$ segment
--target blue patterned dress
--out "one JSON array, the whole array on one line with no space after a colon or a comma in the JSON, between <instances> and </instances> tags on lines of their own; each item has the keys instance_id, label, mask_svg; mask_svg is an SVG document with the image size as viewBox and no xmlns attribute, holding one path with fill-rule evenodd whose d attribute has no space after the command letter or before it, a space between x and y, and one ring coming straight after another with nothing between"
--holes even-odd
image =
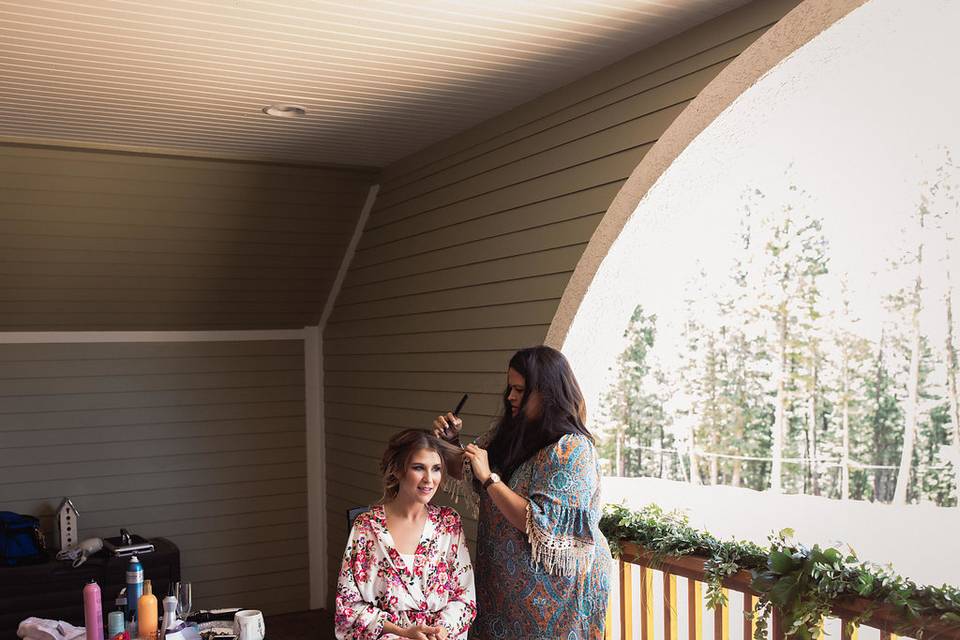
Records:
<instances>
[{"instance_id":1,"label":"blue patterned dress","mask_svg":"<svg viewBox=\"0 0 960 640\"><path fill-rule=\"evenodd\" d=\"M543 449L516 469L509 483L511 490L528 499L527 532L519 531L507 521L485 491L480 491L477 553L474 561L478 614L469 638L479 640L582 640L603 638L612 560L608 544L598 527L601 509L600 472L596 451L589 439L580 435L565 435L558 442ZM485 448L493 437L491 432L478 439L478 445ZM468 472L466 486L474 486Z\"/></svg>"}]
</instances>

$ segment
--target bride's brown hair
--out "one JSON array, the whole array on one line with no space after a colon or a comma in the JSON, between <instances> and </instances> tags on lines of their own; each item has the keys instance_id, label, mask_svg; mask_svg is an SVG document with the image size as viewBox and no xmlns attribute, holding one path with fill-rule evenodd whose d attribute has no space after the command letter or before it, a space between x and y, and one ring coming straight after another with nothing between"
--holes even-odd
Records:
<instances>
[{"instance_id":1,"label":"bride's brown hair","mask_svg":"<svg viewBox=\"0 0 960 640\"><path fill-rule=\"evenodd\" d=\"M401 479L406 472L410 459L415 451L428 450L436 452L440 456L441 462L442 477L446 479L448 467L461 457L462 453L458 448L436 437L431 432L415 429L407 429L391 437L383 454L380 465L383 484L383 494L380 504L391 501L397 496Z\"/></svg>"}]
</instances>

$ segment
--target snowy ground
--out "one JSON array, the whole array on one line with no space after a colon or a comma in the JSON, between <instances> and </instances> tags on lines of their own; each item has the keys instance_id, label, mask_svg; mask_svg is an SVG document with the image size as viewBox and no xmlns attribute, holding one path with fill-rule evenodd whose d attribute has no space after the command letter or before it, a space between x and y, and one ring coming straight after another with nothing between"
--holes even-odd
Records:
<instances>
[{"instance_id":1,"label":"snowy ground","mask_svg":"<svg viewBox=\"0 0 960 640\"><path fill-rule=\"evenodd\" d=\"M610 478L603 479L603 497L606 502L624 504L635 509L654 502L665 509L685 511L692 525L705 530L722 539L736 538L766 543L768 534L788 527L795 530L797 540L808 545L841 542L851 546L861 559L892 565L898 573L922 584L960 584L960 508L939 508L932 505L910 505L903 507L857 501L842 501L803 495L782 495L724 486L693 486L686 483L649 478Z\"/></svg>"}]
</instances>

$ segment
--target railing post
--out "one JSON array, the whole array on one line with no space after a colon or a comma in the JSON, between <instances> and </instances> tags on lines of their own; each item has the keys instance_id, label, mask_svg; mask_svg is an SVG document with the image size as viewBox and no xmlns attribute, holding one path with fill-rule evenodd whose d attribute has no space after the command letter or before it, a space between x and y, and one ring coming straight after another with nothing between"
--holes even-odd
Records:
<instances>
[{"instance_id":1,"label":"railing post","mask_svg":"<svg viewBox=\"0 0 960 640\"><path fill-rule=\"evenodd\" d=\"M613 640L613 608L615 595L611 592L608 598L608 605L606 610L604 630L604 640Z\"/></svg>"},{"instance_id":2,"label":"railing post","mask_svg":"<svg viewBox=\"0 0 960 640\"><path fill-rule=\"evenodd\" d=\"M677 598L676 576L665 571L663 573L663 609L664 631L664 640L677 640L678 631L677 614L675 605Z\"/></svg>"},{"instance_id":3,"label":"railing post","mask_svg":"<svg viewBox=\"0 0 960 640\"><path fill-rule=\"evenodd\" d=\"M857 640L858 634L858 630L850 625L850 618L840 616L841 630L841 640Z\"/></svg>"},{"instance_id":4,"label":"railing post","mask_svg":"<svg viewBox=\"0 0 960 640\"><path fill-rule=\"evenodd\" d=\"M641 565L641 584L640 593L641 615L641 640L648 640L654 637L653 620L653 608L654 604L653 591L653 571L649 567Z\"/></svg>"},{"instance_id":5,"label":"railing post","mask_svg":"<svg viewBox=\"0 0 960 640\"><path fill-rule=\"evenodd\" d=\"M690 578L688 581L688 640L701 640L702 616L702 608L701 585L699 581Z\"/></svg>"},{"instance_id":6,"label":"railing post","mask_svg":"<svg viewBox=\"0 0 960 640\"><path fill-rule=\"evenodd\" d=\"M621 640L631 640L633 631L632 599L632 581L631 564L621 560L620 565L620 634Z\"/></svg>"},{"instance_id":7,"label":"railing post","mask_svg":"<svg viewBox=\"0 0 960 640\"><path fill-rule=\"evenodd\" d=\"M756 602L756 597L748 593L743 593L743 632L742 634L743 640L752 640L756 629L756 622L752 615Z\"/></svg>"},{"instance_id":8,"label":"railing post","mask_svg":"<svg viewBox=\"0 0 960 640\"><path fill-rule=\"evenodd\" d=\"M777 607L772 610L770 629L771 629L771 640L784 640L784 635L782 625L781 613Z\"/></svg>"},{"instance_id":9,"label":"railing post","mask_svg":"<svg viewBox=\"0 0 960 640\"><path fill-rule=\"evenodd\" d=\"M727 609L727 605L719 605L714 610L714 640L729 640L729 633ZM729 596L728 590L723 587L722 592L725 599Z\"/></svg>"}]
</instances>

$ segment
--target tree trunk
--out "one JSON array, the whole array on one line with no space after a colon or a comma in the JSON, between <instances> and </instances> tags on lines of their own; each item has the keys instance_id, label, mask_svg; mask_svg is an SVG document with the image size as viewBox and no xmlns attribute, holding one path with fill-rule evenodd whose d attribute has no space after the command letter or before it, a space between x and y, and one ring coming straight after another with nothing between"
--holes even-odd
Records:
<instances>
[{"instance_id":1,"label":"tree trunk","mask_svg":"<svg viewBox=\"0 0 960 640\"><path fill-rule=\"evenodd\" d=\"M788 315L787 304L784 300L780 305L778 311L778 356L779 364L775 413L772 438L772 449L771 454L772 460L771 479L770 490L777 493L782 493L782 469L783 437L785 432L787 363Z\"/></svg>"},{"instance_id":2,"label":"tree trunk","mask_svg":"<svg viewBox=\"0 0 960 640\"><path fill-rule=\"evenodd\" d=\"M808 390L807 411L809 453L809 469L811 485L811 491L813 495L820 495L819 478L819 468L817 438L817 406L816 399L818 370L815 350L811 350L810 358L811 362L810 380Z\"/></svg>"},{"instance_id":3,"label":"tree trunk","mask_svg":"<svg viewBox=\"0 0 960 640\"><path fill-rule=\"evenodd\" d=\"M691 484L700 485L699 466L698 459L696 454L695 427L693 420L691 420L689 424L689 480Z\"/></svg>"},{"instance_id":4,"label":"tree trunk","mask_svg":"<svg viewBox=\"0 0 960 640\"><path fill-rule=\"evenodd\" d=\"M841 410L842 422L841 426L842 430L841 478L841 500L849 500L849 480L850 476L849 457L850 448L849 433L849 355L848 350L845 346L843 354L842 369L842 405Z\"/></svg>"},{"instance_id":5,"label":"tree trunk","mask_svg":"<svg viewBox=\"0 0 960 640\"><path fill-rule=\"evenodd\" d=\"M947 274L946 312L947 330L946 350L947 358L947 389L949 397L949 414L950 422L949 431L950 437L949 441L955 452L953 467L955 478L955 489L957 496L957 507L960 508L960 409L958 407L957 372L958 363L953 334L952 292L951 275L948 269Z\"/></svg>"},{"instance_id":6,"label":"tree trunk","mask_svg":"<svg viewBox=\"0 0 960 640\"><path fill-rule=\"evenodd\" d=\"M919 319L921 303L922 279L920 270L922 265L922 244L918 247L917 260L917 274L914 287L911 325L910 348L911 352L908 385L908 394L905 418L903 444L899 469L893 503L902 505L907 503L908 490L910 481L912 460L919 412L919 372L920 350L920 332Z\"/></svg>"},{"instance_id":7,"label":"tree trunk","mask_svg":"<svg viewBox=\"0 0 960 640\"><path fill-rule=\"evenodd\" d=\"M743 408L736 409L735 426L735 435L736 441L742 448L744 440L745 421ZM731 485L735 487L741 486L742 480L742 461L737 459L732 459L732 472Z\"/></svg>"},{"instance_id":8,"label":"tree trunk","mask_svg":"<svg viewBox=\"0 0 960 640\"><path fill-rule=\"evenodd\" d=\"M883 404L881 393L883 386L883 352L885 344L885 333L881 332L880 344L878 348L875 384L877 396L873 424L873 465L883 465L885 458L885 448L882 444L881 437L881 431L882 425L881 412ZM884 476L881 469L874 469L874 492L873 497L874 501L882 501L885 497L885 484L882 480Z\"/></svg>"},{"instance_id":9,"label":"tree trunk","mask_svg":"<svg viewBox=\"0 0 960 640\"><path fill-rule=\"evenodd\" d=\"M665 448L665 432L662 417L661 419L659 429L660 446L659 457L659 476L661 479L665 478L665 470L666 470L664 462Z\"/></svg>"},{"instance_id":10,"label":"tree trunk","mask_svg":"<svg viewBox=\"0 0 960 640\"><path fill-rule=\"evenodd\" d=\"M624 435L624 430L622 426L618 426L615 436L615 461L616 477L623 477L624 471L622 448Z\"/></svg>"}]
</instances>

